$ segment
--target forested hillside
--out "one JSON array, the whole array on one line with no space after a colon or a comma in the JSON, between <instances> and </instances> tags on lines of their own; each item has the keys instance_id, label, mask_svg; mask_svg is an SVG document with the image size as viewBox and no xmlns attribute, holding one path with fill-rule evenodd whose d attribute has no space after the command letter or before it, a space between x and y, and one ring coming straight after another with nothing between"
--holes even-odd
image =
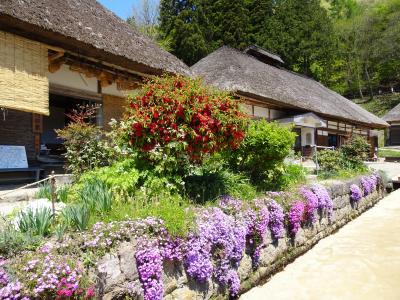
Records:
<instances>
[{"instance_id":1,"label":"forested hillside","mask_svg":"<svg viewBox=\"0 0 400 300\"><path fill-rule=\"evenodd\" d=\"M394 94L376 95L371 99L371 98L354 99L353 101L372 113L380 117L382 117L387 113L393 108L399 104L400 104L400 96L399 92Z\"/></svg>"},{"instance_id":2,"label":"forested hillside","mask_svg":"<svg viewBox=\"0 0 400 300\"><path fill-rule=\"evenodd\" d=\"M148 33L163 46L188 64L191 65L223 45L228 45L242 50L249 45L256 44L280 55L286 63L287 68L314 78L340 93L350 98L362 98L400 90L400 0L322 0L258 0L160 0L158 15L153 22L139 22L133 17L129 21ZM149 0L142 0L147 9L142 11L149 16Z\"/></svg>"}]
</instances>

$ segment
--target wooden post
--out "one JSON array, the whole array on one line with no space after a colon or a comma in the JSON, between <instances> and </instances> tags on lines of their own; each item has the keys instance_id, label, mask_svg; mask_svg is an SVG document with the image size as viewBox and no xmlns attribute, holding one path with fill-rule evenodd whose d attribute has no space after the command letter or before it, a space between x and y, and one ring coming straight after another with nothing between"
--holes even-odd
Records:
<instances>
[{"instance_id":1,"label":"wooden post","mask_svg":"<svg viewBox=\"0 0 400 300\"><path fill-rule=\"evenodd\" d=\"M51 197L52 207L52 212L54 216L55 214L55 206L56 196L56 181L54 176L55 174L54 169L51 173L50 178Z\"/></svg>"}]
</instances>

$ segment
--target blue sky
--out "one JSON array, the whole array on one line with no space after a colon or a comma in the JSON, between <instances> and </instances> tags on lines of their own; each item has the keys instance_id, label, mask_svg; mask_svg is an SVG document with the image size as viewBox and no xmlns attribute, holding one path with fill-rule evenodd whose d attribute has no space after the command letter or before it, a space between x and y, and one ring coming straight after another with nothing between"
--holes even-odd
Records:
<instances>
[{"instance_id":1,"label":"blue sky","mask_svg":"<svg viewBox=\"0 0 400 300\"><path fill-rule=\"evenodd\" d=\"M140 4L140 0L98 0L100 3L123 19L125 19L130 15L132 14L132 6Z\"/></svg>"}]
</instances>

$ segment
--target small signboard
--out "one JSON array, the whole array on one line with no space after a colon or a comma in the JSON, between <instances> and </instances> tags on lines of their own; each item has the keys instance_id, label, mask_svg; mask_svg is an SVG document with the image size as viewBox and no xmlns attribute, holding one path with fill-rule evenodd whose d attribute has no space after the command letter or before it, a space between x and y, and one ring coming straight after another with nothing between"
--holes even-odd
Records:
<instances>
[{"instance_id":1,"label":"small signboard","mask_svg":"<svg viewBox=\"0 0 400 300\"><path fill-rule=\"evenodd\" d=\"M28 168L28 163L26 153L25 146L18 146L0 145L0 169L21 168Z\"/></svg>"}]
</instances>

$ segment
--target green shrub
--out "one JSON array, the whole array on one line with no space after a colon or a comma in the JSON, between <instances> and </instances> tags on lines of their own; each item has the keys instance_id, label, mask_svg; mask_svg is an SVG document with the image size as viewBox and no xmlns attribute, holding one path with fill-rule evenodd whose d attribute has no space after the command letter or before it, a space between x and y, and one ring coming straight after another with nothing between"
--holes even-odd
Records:
<instances>
[{"instance_id":1,"label":"green shrub","mask_svg":"<svg viewBox=\"0 0 400 300\"><path fill-rule=\"evenodd\" d=\"M35 194L35 198L38 199L42 199L46 198L47 199L51 199L51 188L50 184L46 181L45 183L39 185L39 189Z\"/></svg>"},{"instance_id":2,"label":"green shrub","mask_svg":"<svg viewBox=\"0 0 400 300\"><path fill-rule=\"evenodd\" d=\"M64 140L64 145L66 149L66 154L65 154L67 170L78 177L85 171L94 169L101 166L107 165L110 161L116 159L112 156L115 154L103 138L104 134L99 127L90 123L96 112L96 107L84 106L74 110L68 117L73 121L66 126L66 127L57 131L58 136Z\"/></svg>"},{"instance_id":3,"label":"green shrub","mask_svg":"<svg viewBox=\"0 0 400 300\"><path fill-rule=\"evenodd\" d=\"M127 197L134 194L137 189L137 185L140 177L140 173L136 165L136 160L132 158L129 158L106 167L98 168L92 171L86 173L80 177L79 182L81 185L85 182L95 179L99 180L103 182L112 190L113 194L118 195L122 197Z\"/></svg>"},{"instance_id":4,"label":"green shrub","mask_svg":"<svg viewBox=\"0 0 400 300\"><path fill-rule=\"evenodd\" d=\"M43 237L38 235L34 235L30 232L23 233L15 228L14 224L6 224L0 231L0 254L7 256L17 253L19 253L24 250L35 250L43 241Z\"/></svg>"},{"instance_id":5,"label":"green shrub","mask_svg":"<svg viewBox=\"0 0 400 300\"><path fill-rule=\"evenodd\" d=\"M270 186L276 179L279 173L283 173L284 168L283 163L285 157L289 155L294 145L296 134L288 127L284 127L275 122L267 122L265 119L260 121L252 121L247 130L245 139L238 149L232 153L230 161L232 168L238 171L242 171L249 175L252 181L257 184L261 184L263 187Z\"/></svg>"},{"instance_id":6,"label":"green shrub","mask_svg":"<svg viewBox=\"0 0 400 300\"><path fill-rule=\"evenodd\" d=\"M341 150L343 154L344 158L356 167L362 165L364 160L368 159L370 151L370 146L367 141L365 137L359 136L353 136L352 138L343 145L341 146Z\"/></svg>"},{"instance_id":7,"label":"green shrub","mask_svg":"<svg viewBox=\"0 0 400 300\"><path fill-rule=\"evenodd\" d=\"M78 194L80 202L88 206L89 210L94 210L101 213L109 211L111 208L113 197L113 195L105 183L97 178L95 178L85 182L81 190L79 190Z\"/></svg>"},{"instance_id":8,"label":"green shrub","mask_svg":"<svg viewBox=\"0 0 400 300\"><path fill-rule=\"evenodd\" d=\"M50 232L50 228L53 217L52 213L50 209L45 207L35 209L34 210L29 208L25 211L21 211L17 216L17 224L20 231L25 233L28 232L32 233L34 235L47 236Z\"/></svg>"},{"instance_id":9,"label":"green shrub","mask_svg":"<svg viewBox=\"0 0 400 300\"><path fill-rule=\"evenodd\" d=\"M225 169L212 172L203 172L202 174L192 175L185 178L185 188L186 194L190 199L196 203L203 203L212 201L225 194L245 200L255 199L257 193L256 189L250 182L250 180L243 175Z\"/></svg>"},{"instance_id":10,"label":"green shrub","mask_svg":"<svg viewBox=\"0 0 400 300\"><path fill-rule=\"evenodd\" d=\"M178 196L166 198L162 198L157 202L151 204L150 206L148 202L142 202L140 206L136 206L136 210L133 215L138 218L145 218L150 216L162 219L164 222L166 227L171 234L181 236L188 232L193 221L193 213L190 207L190 203Z\"/></svg>"},{"instance_id":11,"label":"green shrub","mask_svg":"<svg viewBox=\"0 0 400 300\"><path fill-rule=\"evenodd\" d=\"M323 151L318 151L316 155L314 155L314 159L315 163L319 165L319 170L323 172L329 172L333 173L337 172L344 167L344 157L341 151L339 150L321 150Z\"/></svg>"},{"instance_id":12,"label":"green shrub","mask_svg":"<svg viewBox=\"0 0 400 300\"><path fill-rule=\"evenodd\" d=\"M90 219L90 211L88 207L84 204L74 204L66 207L62 210L62 216L64 219L64 221L68 227L81 231L86 230L88 227Z\"/></svg>"},{"instance_id":13,"label":"green shrub","mask_svg":"<svg viewBox=\"0 0 400 300\"><path fill-rule=\"evenodd\" d=\"M68 185L63 185L58 188L56 194L57 192L57 200L58 200L65 203L66 202L68 201L68 197L70 192L70 186Z\"/></svg>"},{"instance_id":14,"label":"green shrub","mask_svg":"<svg viewBox=\"0 0 400 300\"><path fill-rule=\"evenodd\" d=\"M298 184L307 182L306 181L307 170L303 167L303 166L295 164L288 164L284 166L284 170L282 175L280 179L280 187L277 189L285 189Z\"/></svg>"}]
</instances>

